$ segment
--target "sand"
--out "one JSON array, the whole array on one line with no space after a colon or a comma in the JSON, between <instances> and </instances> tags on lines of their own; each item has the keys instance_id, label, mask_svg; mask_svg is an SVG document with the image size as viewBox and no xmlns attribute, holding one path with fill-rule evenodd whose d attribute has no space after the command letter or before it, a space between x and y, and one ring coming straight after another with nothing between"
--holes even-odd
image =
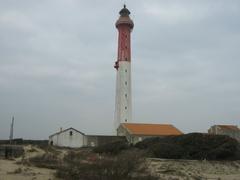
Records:
<instances>
[{"instance_id":1,"label":"sand","mask_svg":"<svg viewBox=\"0 0 240 180\"><path fill-rule=\"evenodd\" d=\"M21 162L22 157L10 160L8 160L0 159L0 180L57 180L54 177L55 170L48 169L44 168L39 168L32 166L23 165ZM31 145L24 147L25 154L24 159L36 156L45 153L43 150L36 147L32 147ZM34 152L30 152L31 148L32 150L34 148Z\"/></svg>"},{"instance_id":2,"label":"sand","mask_svg":"<svg viewBox=\"0 0 240 180\"><path fill-rule=\"evenodd\" d=\"M186 179L192 180L190 179L199 180L205 180L209 179L216 180L240 180L240 161L208 161L186 160L176 160L156 159L148 159L148 164L149 170L152 174L162 178L162 179L177 180L188 180Z\"/></svg>"},{"instance_id":3,"label":"sand","mask_svg":"<svg viewBox=\"0 0 240 180\"><path fill-rule=\"evenodd\" d=\"M54 180L54 170L45 169L45 168L30 167L17 164L15 160L0 160L0 180Z\"/></svg>"}]
</instances>

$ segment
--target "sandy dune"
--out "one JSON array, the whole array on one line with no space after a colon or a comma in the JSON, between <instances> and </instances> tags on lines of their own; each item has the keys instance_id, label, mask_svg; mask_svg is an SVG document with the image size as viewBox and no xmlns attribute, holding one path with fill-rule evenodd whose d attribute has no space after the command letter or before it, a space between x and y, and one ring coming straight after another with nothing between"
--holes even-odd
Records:
<instances>
[{"instance_id":1,"label":"sandy dune","mask_svg":"<svg viewBox=\"0 0 240 180\"><path fill-rule=\"evenodd\" d=\"M183 160L151 159L147 159L147 166L151 174L158 176L162 180L240 180L240 161L211 161ZM35 167L30 164L28 165L21 163L23 158L25 160L32 157L42 155L46 152L42 149L38 148L35 146L25 146L24 149L25 152L23 157L17 158L12 160L8 160L0 159L0 180L57 180L54 176L55 170ZM56 152L58 152L58 156L61 160L69 150L67 149L55 149Z\"/></svg>"},{"instance_id":2,"label":"sandy dune","mask_svg":"<svg viewBox=\"0 0 240 180\"><path fill-rule=\"evenodd\" d=\"M36 167L23 165L21 162L22 158L26 158L25 159L39 155L41 155L45 153L42 149L36 148L38 147L33 147L29 145L24 147L25 154L24 157L17 158L12 160L1 160L0 158L0 180L55 180L54 175L55 171L53 170L48 169L44 168L38 168ZM30 150L34 148L33 152Z\"/></svg>"},{"instance_id":3,"label":"sandy dune","mask_svg":"<svg viewBox=\"0 0 240 180\"><path fill-rule=\"evenodd\" d=\"M24 166L20 164L16 164L16 161L14 160L0 160L0 180L53 180L54 178L54 170L48 170L50 169L32 167Z\"/></svg>"},{"instance_id":4,"label":"sandy dune","mask_svg":"<svg viewBox=\"0 0 240 180\"><path fill-rule=\"evenodd\" d=\"M151 173L160 177L163 179L185 180L187 179L202 180L206 180L210 179L215 180L240 180L240 161L208 161L186 160L176 160L156 159L148 159L149 167Z\"/></svg>"}]
</instances>

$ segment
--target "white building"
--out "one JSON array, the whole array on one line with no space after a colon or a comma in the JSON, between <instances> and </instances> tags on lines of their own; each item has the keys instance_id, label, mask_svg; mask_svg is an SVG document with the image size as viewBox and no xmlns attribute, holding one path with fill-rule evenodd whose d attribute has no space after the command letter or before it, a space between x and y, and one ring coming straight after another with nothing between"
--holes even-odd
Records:
<instances>
[{"instance_id":1,"label":"white building","mask_svg":"<svg viewBox=\"0 0 240 180\"><path fill-rule=\"evenodd\" d=\"M69 129L61 130L58 132L49 136L49 144L52 145L62 147L67 147L76 148L83 147L86 143L85 134L73 128L67 128Z\"/></svg>"},{"instance_id":2,"label":"white building","mask_svg":"<svg viewBox=\"0 0 240 180\"><path fill-rule=\"evenodd\" d=\"M51 145L61 147L77 148L86 147L93 147L110 143L117 141L121 141L126 139L125 137L106 135L87 135L73 128L67 128L69 129L62 130L49 136L49 145Z\"/></svg>"}]
</instances>

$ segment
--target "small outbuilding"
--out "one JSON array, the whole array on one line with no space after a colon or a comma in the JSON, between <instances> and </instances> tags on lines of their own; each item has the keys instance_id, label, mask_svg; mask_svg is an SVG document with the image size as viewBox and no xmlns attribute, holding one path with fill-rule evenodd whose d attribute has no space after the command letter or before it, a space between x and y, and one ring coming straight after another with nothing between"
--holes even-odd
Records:
<instances>
[{"instance_id":1,"label":"small outbuilding","mask_svg":"<svg viewBox=\"0 0 240 180\"><path fill-rule=\"evenodd\" d=\"M73 128L69 128L64 130L61 129L60 131L49 136L49 144L54 146L63 147L74 148L89 147L93 147L102 145L118 141L122 141L126 140L126 138L121 136L101 135L87 135Z\"/></svg>"},{"instance_id":2,"label":"small outbuilding","mask_svg":"<svg viewBox=\"0 0 240 180\"><path fill-rule=\"evenodd\" d=\"M150 124L130 123L121 123L117 130L117 135L120 136L125 136L129 143L134 144L147 138L154 137L162 137L172 135L182 135L183 133L178 129L172 125L170 124Z\"/></svg>"},{"instance_id":3,"label":"small outbuilding","mask_svg":"<svg viewBox=\"0 0 240 180\"><path fill-rule=\"evenodd\" d=\"M62 147L67 147L76 148L83 147L86 143L85 144L85 140L86 142L84 133L81 132L71 127L71 128L66 129L64 130L60 130L60 131L49 136L49 144L52 145Z\"/></svg>"},{"instance_id":4,"label":"small outbuilding","mask_svg":"<svg viewBox=\"0 0 240 180\"><path fill-rule=\"evenodd\" d=\"M208 131L209 134L224 135L230 136L231 137L239 141L240 143L240 129L235 125L213 125L215 126L211 126Z\"/></svg>"}]
</instances>

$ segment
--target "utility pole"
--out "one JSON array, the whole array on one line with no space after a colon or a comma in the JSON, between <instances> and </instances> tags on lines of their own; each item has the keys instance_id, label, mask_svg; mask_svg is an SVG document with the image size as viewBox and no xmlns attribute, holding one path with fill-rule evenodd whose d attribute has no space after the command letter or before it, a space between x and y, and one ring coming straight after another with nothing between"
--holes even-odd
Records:
<instances>
[{"instance_id":1,"label":"utility pole","mask_svg":"<svg viewBox=\"0 0 240 180\"><path fill-rule=\"evenodd\" d=\"M10 129L10 137L9 135L10 144L12 144L13 137L14 125L14 117L13 115L11 124Z\"/></svg>"}]
</instances>

